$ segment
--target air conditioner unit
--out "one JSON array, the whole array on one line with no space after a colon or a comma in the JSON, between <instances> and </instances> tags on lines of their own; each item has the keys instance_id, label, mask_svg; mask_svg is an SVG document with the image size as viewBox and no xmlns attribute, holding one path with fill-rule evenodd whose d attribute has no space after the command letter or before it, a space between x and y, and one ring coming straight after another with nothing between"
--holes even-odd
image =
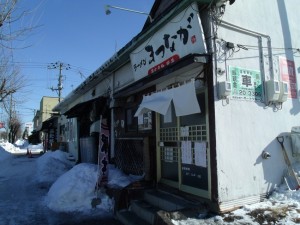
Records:
<instances>
[{"instance_id":1,"label":"air conditioner unit","mask_svg":"<svg viewBox=\"0 0 300 225\"><path fill-rule=\"evenodd\" d=\"M283 81L281 81L280 84L280 93L278 101L279 102L281 103L286 101L288 96L288 83Z\"/></svg>"},{"instance_id":2,"label":"air conditioner unit","mask_svg":"<svg viewBox=\"0 0 300 225\"><path fill-rule=\"evenodd\" d=\"M266 81L266 94L268 104L270 102L278 102L280 93L280 82L275 80L270 80Z\"/></svg>"}]
</instances>

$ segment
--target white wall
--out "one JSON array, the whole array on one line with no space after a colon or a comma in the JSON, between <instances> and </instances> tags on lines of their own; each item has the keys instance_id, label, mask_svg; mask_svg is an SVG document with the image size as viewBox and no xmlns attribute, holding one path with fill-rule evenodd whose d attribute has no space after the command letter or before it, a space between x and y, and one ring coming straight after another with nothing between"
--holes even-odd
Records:
<instances>
[{"instance_id":1,"label":"white wall","mask_svg":"<svg viewBox=\"0 0 300 225\"><path fill-rule=\"evenodd\" d=\"M114 86L114 91L118 91L124 88L130 84L135 81L134 78L134 76L130 62L128 63L122 67L117 71L116 70L114 77L115 75Z\"/></svg>"},{"instance_id":2,"label":"white wall","mask_svg":"<svg viewBox=\"0 0 300 225\"><path fill-rule=\"evenodd\" d=\"M295 0L284 1L268 0L238 0L232 5L227 4L223 20L259 33L269 35L271 39L273 60L276 80L276 60L279 55L295 62L295 67L297 79L298 99L288 99L283 105L281 110L266 106L264 102L229 99L228 103L224 100L219 100L217 96L217 90L215 94L217 165L219 196L219 201L224 202L263 194L271 190L281 182L285 164L280 145L276 140L277 136L285 132L290 132L293 126L300 126L300 109L299 94L300 80L299 76L300 66L300 52L295 53L287 48L300 48L300 31L297 23L299 12L299 2ZM217 87L217 82L229 79L228 66L236 66L252 70L260 70L263 77L265 72L265 80L270 79L267 49L263 49L265 71L261 70L258 44L259 38L234 30L219 26L218 31L217 52L219 53L216 67L226 71L221 75L214 74L215 87ZM226 52L226 61L222 49L222 40L234 43L236 52ZM261 158L261 153L265 150L271 154L271 158L266 160ZM291 152L290 142L288 138L285 142L285 146L289 153ZM267 48L267 39L262 37L263 46ZM237 44L244 45L248 50L238 48ZM284 10L285 6L288 13ZM291 154L290 158L294 160Z\"/></svg>"}]
</instances>

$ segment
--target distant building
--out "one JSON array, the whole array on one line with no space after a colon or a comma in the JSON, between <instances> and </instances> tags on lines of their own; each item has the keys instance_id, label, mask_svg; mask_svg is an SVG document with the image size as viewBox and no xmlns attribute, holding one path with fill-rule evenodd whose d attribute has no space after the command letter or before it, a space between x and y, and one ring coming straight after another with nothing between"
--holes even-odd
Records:
<instances>
[{"instance_id":1,"label":"distant building","mask_svg":"<svg viewBox=\"0 0 300 225\"><path fill-rule=\"evenodd\" d=\"M43 96L40 103L40 115L39 119L40 125L46 120L50 118L53 113L53 111L52 111L55 105L56 106L59 102L59 101L58 97L51 97Z\"/></svg>"},{"instance_id":2,"label":"distant building","mask_svg":"<svg viewBox=\"0 0 300 225\"><path fill-rule=\"evenodd\" d=\"M39 141L43 141L43 142L47 143L51 140L57 139L56 126L57 122L57 118L55 118L51 116L58 114L52 110L59 103L59 99L60 98L56 97L43 96L40 102L40 108L36 113L33 119L33 131L37 132L33 132L35 137L35 139L39 139ZM49 135L50 133L50 129L51 131L51 135Z\"/></svg>"},{"instance_id":3,"label":"distant building","mask_svg":"<svg viewBox=\"0 0 300 225\"><path fill-rule=\"evenodd\" d=\"M34 124L34 122L26 122L25 125L25 129L27 129L28 135L31 135L33 130Z\"/></svg>"},{"instance_id":4,"label":"distant building","mask_svg":"<svg viewBox=\"0 0 300 225\"><path fill-rule=\"evenodd\" d=\"M33 129L38 131L39 130L42 128L42 123L51 117L51 116L54 112L52 111L55 105L56 106L59 102L59 101L58 97L55 97L43 96L40 102L40 109L38 110L37 111L33 121L34 124Z\"/></svg>"},{"instance_id":5,"label":"distant building","mask_svg":"<svg viewBox=\"0 0 300 225\"><path fill-rule=\"evenodd\" d=\"M42 123L51 117L54 112L55 111L52 111L55 105L56 106L59 102L57 97L55 97L43 96L40 103L40 109L38 110L37 111L33 119L33 124L34 122L33 129L37 131L41 130L42 126Z\"/></svg>"},{"instance_id":6,"label":"distant building","mask_svg":"<svg viewBox=\"0 0 300 225\"><path fill-rule=\"evenodd\" d=\"M36 130L37 130L37 128L39 127L39 123L40 119L39 121L40 114L40 110L37 110L33 119L33 129Z\"/></svg>"}]
</instances>

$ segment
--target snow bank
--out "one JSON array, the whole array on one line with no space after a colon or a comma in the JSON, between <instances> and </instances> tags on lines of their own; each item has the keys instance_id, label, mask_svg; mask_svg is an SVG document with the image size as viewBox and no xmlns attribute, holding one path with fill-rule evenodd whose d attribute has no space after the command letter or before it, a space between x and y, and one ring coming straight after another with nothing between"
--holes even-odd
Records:
<instances>
[{"instance_id":1,"label":"snow bank","mask_svg":"<svg viewBox=\"0 0 300 225\"><path fill-rule=\"evenodd\" d=\"M38 158L36 162L37 166L37 175L36 179L39 184L40 185L44 187L49 187L63 174L69 170L73 167L73 163L70 162L67 158L67 153L59 150L53 152L49 152L51 151L45 153L45 154Z\"/></svg>"},{"instance_id":2,"label":"snow bank","mask_svg":"<svg viewBox=\"0 0 300 225\"><path fill-rule=\"evenodd\" d=\"M106 212L112 210L114 202L109 196L104 193L99 193L97 197L95 191L96 181L97 183L98 165L86 163L82 163L75 166L70 170L62 175L57 180L51 187L45 199L46 205L51 209L55 211L62 212L70 212L77 211L84 212L88 211L92 209L92 199L96 197L101 198L101 204L97 205L97 209L101 209ZM122 188L137 180L139 180L143 177L139 176L128 176L112 165L108 165L109 170L108 181L108 186L118 188ZM56 161L53 161L53 165L55 165Z\"/></svg>"},{"instance_id":3,"label":"snow bank","mask_svg":"<svg viewBox=\"0 0 300 225\"><path fill-rule=\"evenodd\" d=\"M27 142L29 141L25 140L18 139L14 144L16 147L25 148L27 147L29 143Z\"/></svg>"},{"instance_id":4,"label":"snow bank","mask_svg":"<svg viewBox=\"0 0 300 225\"><path fill-rule=\"evenodd\" d=\"M12 144L8 142L1 142L1 144L0 144L2 148L6 151L11 153L15 153L19 151L20 149L20 148L15 146Z\"/></svg>"},{"instance_id":5,"label":"snow bank","mask_svg":"<svg viewBox=\"0 0 300 225\"><path fill-rule=\"evenodd\" d=\"M17 140L14 145L8 142L1 142L0 144L5 150L5 151L9 152L13 154L17 154L21 155L22 154L26 154L28 149L30 150L32 154L41 154L39 153L43 152L43 147L42 143L35 145L29 144L28 141L24 140Z\"/></svg>"},{"instance_id":6,"label":"snow bank","mask_svg":"<svg viewBox=\"0 0 300 225\"><path fill-rule=\"evenodd\" d=\"M95 197L94 190L96 184L97 172L97 165L85 163L83 163L75 166L70 170L57 179L57 180L51 187L45 199L46 205L51 209L55 211L62 212L69 212L78 211L83 212L88 211L92 208L91 201ZM97 196L101 198L101 204L96 207L105 210L111 209L113 204L111 199L107 195Z\"/></svg>"}]
</instances>

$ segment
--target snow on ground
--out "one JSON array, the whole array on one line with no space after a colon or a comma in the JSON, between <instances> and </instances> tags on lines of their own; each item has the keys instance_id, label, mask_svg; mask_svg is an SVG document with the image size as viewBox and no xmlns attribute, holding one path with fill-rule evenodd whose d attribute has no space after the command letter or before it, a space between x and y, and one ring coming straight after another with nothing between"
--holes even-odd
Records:
<instances>
[{"instance_id":1,"label":"snow on ground","mask_svg":"<svg viewBox=\"0 0 300 225\"><path fill-rule=\"evenodd\" d=\"M79 212L84 213L95 212L91 204L93 197L101 198L101 204L97 205L96 209L104 212L112 212L114 201L105 192L101 192L96 195L94 191L98 170L97 165L85 163L74 165L67 160L67 153L58 150L53 152L47 152L38 158L36 162L37 167L36 180L37 184L47 184L50 188L44 200L45 204L51 209L58 212ZM208 212L202 213L196 218L173 219L172 223L176 225L217 224L300 224L300 191L289 190L285 184L281 184L268 199L262 202L250 205L246 205L238 210L222 215L213 215ZM108 185L115 187L124 187L137 180L143 177L128 176L123 173L112 165L109 165L109 170ZM0 145L0 161L13 157L5 151L10 151L14 148L9 144L1 142ZM296 164L294 168L299 172L300 170L300 164Z\"/></svg>"},{"instance_id":2,"label":"snow on ground","mask_svg":"<svg viewBox=\"0 0 300 225\"><path fill-rule=\"evenodd\" d=\"M112 212L113 207L114 203L113 199L111 199L105 193L100 191L97 193L94 191L96 186L98 170L97 165L93 164L85 163L80 164L76 165L70 170L59 177L56 181L51 187L45 199L47 206L51 209L55 211L62 212L68 212L79 211L83 213L89 212L92 208L92 200L96 198L101 199L101 203L95 207L104 211L108 211ZM132 182L141 178L139 177L135 177L127 176L119 170L113 167L113 165L109 165L109 173L108 186L120 187L121 188L126 186Z\"/></svg>"},{"instance_id":3,"label":"snow on ground","mask_svg":"<svg viewBox=\"0 0 300 225\"><path fill-rule=\"evenodd\" d=\"M223 215L213 215L206 212L199 214L198 218L176 219L172 219L172 223L176 225L192 225L209 224L213 225L218 224L266 224L266 225L273 224L286 224L284 225L300 224L300 190L290 190L288 186L284 183L277 187L274 191L271 196L263 201L258 203L244 206L239 209ZM300 174L300 163L296 163L292 166L298 175Z\"/></svg>"},{"instance_id":4,"label":"snow on ground","mask_svg":"<svg viewBox=\"0 0 300 225\"><path fill-rule=\"evenodd\" d=\"M41 154L43 151L43 147L42 143L36 144L37 145L29 144L27 140L17 140L14 145L6 141L1 141L0 144L6 151L16 155L19 155L26 154L28 150L29 152L30 150L31 154Z\"/></svg>"},{"instance_id":5,"label":"snow on ground","mask_svg":"<svg viewBox=\"0 0 300 225\"><path fill-rule=\"evenodd\" d=\"M10 152L8 153L13 153L13 154L18 152L20 149L21 148L17 147L14 145L8 142L3 141L0 143L2 148L6 150L4 151Z\"/></svg>"},{"instance_id":6,"label":"snow on ground","mask_svg":"<svg viewBox=\"0 0 300 225\"><path fill-rule=\"evenodd\" d=\"M91 199L93 194L94 186L96 183L96 179L97 169L95 165L82 163L75 166L70 170L65 173L56 180L56 181L51 187L45 199L47 204L49 208L55 211L64 211L68 212L75 211L83 211L91 208Z\"/></svg>"},{"instance_id":7,"label":"snow on ground","mask_svg":"<svg viewBox=\"0 0 300 225\"><path fill-rule=\"evenodd\" d=\"M49 151L44 154L38 158L36 162L37 168L36 167L37 175L36 180L41 187L49 188L61 175L65 173L69 170L74 166L74 165L75 164L68 160L68 154L65 152L59 150L57 151Z\"/></svg>"},{"instance_id":8,"label":"snow on ground","mask_svg":"<svg viewBox=\"0 0 300 225\"><path fill-rule=\"evenodd\" d=\"M28 141L27 140L23 140L19 139L13 144L17 147L23 147L28 145Z\"/></svg>"}]
</instances>

